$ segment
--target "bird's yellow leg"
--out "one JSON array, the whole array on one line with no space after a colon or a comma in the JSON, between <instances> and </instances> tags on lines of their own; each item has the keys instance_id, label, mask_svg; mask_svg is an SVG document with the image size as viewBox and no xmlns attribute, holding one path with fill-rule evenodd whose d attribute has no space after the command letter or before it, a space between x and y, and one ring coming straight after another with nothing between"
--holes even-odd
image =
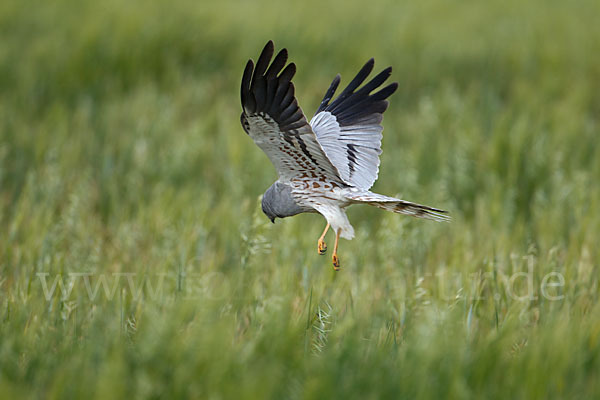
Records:
<instances>
[{"instance_id":1,"label":"bird's yellow leg","mask_svg":"<svg viewBox=\"0 0 600 400\"><path fill-rule=\"evenodd\" d=\"M322 234L318 240L318 251L319 255L323 255L325 254L327 250L327 246L324 240L324 238L330 226L330 225L328 222Z\"/></svg>"},{"instance_id":2,"label":"bird's yellow leg","mask_svg":"<svg viewBox=\"0 0 600 400\"><path fill-rule=\"evenodd\" d=\"M339 259L337 255L338 245L339 240L341 231L341 227L336 233L336 237L333 254L332 259L333 267L335 271L339 271L340 267L340 263Z\"/></svg>"}]
</instances>

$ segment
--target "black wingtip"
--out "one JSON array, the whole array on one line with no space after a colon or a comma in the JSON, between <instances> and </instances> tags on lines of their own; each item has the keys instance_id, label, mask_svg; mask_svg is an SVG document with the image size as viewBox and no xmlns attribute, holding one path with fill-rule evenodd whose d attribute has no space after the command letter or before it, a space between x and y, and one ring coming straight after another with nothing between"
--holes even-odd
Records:
<instances>
[{"instance_id":1,"label":"black wingtip","mask_svg":"<svg viewBox=\"0 0 600 400\"><path fill-rule=\"evenodd\" d=\"M337 74L330 85L319 106L315 114L315 115L322 111L326 109L334 94L338 87L341 80L341 75Z\"/></svg>"},{"instance_id":2,"label":"black wingtip","mask_svg":"<svg viewBox=\"0 0 600 400\"><path fill-rule=\"evenodd\" d=\"M296 71L296 65L292 63L285 65L288 60L288 53L286 49L281 49L273 59L275 49L273 41L269 40L262 50L256 64L251 61L247 64L242 81L241 91L242 103L244 114L265 113L277 122L282 130L298 128L306 124L306 120L294 97L294 87L291 81Z\"/></svg>"},{"instance_id":3,"label":"black wingtip","mask_svg":"<svg viewBox=\"0 0 600 400\"><path fill-rule=\"evenodd\" d=\"M336 106L342 102L358 88L365 80L372 71L374 67L374 58L370 58L364 65L353 79L348 85L341 93L331 104L328 109L334 110Z\"/></svg>"},{"instance_id":4,"label":"black wingtip","mask_svg":"<svg viewBox=\"0 0 600 400\"><path fill-rule=\"evenodd\" d=\"M363 78L359 84L363 82L372 71L374 69L374 65L375 61L374 58L370 58L361 69L357 75L355 79L361 77L359 78Z\"/></svg>"},{"instance_id":5,"label":"black wingtip","mask_svg":"<svg viewBox=\"0 0 600 400\"><path fill-rule=\"evenodd\" d=\"M252 73L254 68L254 64L252 60L253 59L249 59L244 70L241 85L241 97L242 107L244 108L248 101L248 96L250 91L250 87L252 78Z\"/></svg>"},{"instance_id":6,"label":"black wingtip","mask_svg":"<svg viewBox=\"0 0 600 400\"><path fill-rule=\"evenodd\" d=\"M265 45L262 52L261 51L261 55L267 51L273 53L274 51L274 42L271 40L269 40Z\"/></svg>"},{"instance_id":7,"label":"black wingtip","mask_svg":"<svg viewBox=\"0 0 600 400\"><path fill-rule=\"evenodd\" d=\"M295 63L292 62L286 66L280 74L279 77L280 82L290 82L294 76L296 72L296 67Z\"/></svg>"},{"instance_id":8,"label":"black wingtip","mask_svg":"<svg viewBox=\"0 0 600 400\"><path fill-rule=\"evenodd\" d=\"M267 71L265 75L268 79L272 79L276 78L285 65L288 59L288 51L284 48L278 52L270 66Z\"/></svg>"},{"instance_id":9,"label":"black wingtip","mask_svg":"<svg viewBox=\"0 0 600 400\"><path fill-rule=\"evenodd\" d=\"M388 96L394 93L395 93L399 86L398 82L394 82L389 85L389 87L388 85L390 92Z\"/></svg>"},{"instance_id":10,"label":"black wingtip","mask_svg":"<svg viewBox=\"0 0 600 400\"><path fill-rule=\"evenodd\" d=\"M264 47L257 61L256 66L254 73L254 77L263 76L273 56L274 50L274 45L272 40L269 40Z\"/></svg>"},{"instance_id":11,"label":"black wingtip","mask_svg":"<svg viewBox=\"0 0 600 400\"><path fill-rule=\"evenodd\" d=\"M390 96L398 89L398 84L399 83L395 82L386 86L377 92L373 94L368 97L373 101L379 101L387 99Z\"/></svg>"}]
</instances>

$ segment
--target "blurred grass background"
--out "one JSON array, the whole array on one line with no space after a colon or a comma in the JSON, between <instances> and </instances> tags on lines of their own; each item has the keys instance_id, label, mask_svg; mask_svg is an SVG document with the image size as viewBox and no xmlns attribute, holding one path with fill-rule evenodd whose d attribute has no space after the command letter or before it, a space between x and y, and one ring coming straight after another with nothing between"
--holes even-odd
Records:
<instances>
[{"instance_id":1,"label":"blurred grass background","mask_svg":"<svg viewBox=\"0 0 600 400\"><path fill-rule=\"evenodd\" d=\"M51 2L6 0L0 6L0 397L95 398L597 398L600 394L599 250L600 228L600 26L598 1L449 1L395 2L307 1L290 4L260 1L84 2L66 0ZM299 70L295 80L300 105L310 117L336 72L346 84L368 58L375 57L377 70L392 64L399 87L385 116L382 165L375 191L451 210L452 224L437 224L359 207L348 210L357 234L353 242L341 241L342 272L333 273L329 257L318 257L315 243L325 223L319 215L303 215L271 224L260 211L259 196L277 178L274 169L239 126L239 83L246 59L257 57L268 38L288 49Z\"/></svg>"}]
</instances>

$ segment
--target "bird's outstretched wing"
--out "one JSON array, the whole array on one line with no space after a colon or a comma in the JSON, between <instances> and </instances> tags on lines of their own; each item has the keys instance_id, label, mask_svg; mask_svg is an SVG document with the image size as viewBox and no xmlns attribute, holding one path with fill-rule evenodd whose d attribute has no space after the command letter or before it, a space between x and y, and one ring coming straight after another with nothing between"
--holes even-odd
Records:
<instances>
[{"instance_id":1,"label":"bird's outstretched wing","mask_svg":"<svg viewBox=\"0 0 600 400\"><path fill-rule=\"evenodd\" d=\"M368 190L377 179L380 161L382 132L383 128L381 124L384 112L388 106L387 98L396 91L398 84L393 83L372 94L371 93L382 85L391 74L391 67L386 68L358 90L357 89L366 79L373 69L375 60L370 59L362 68L355 77L334 101L330 102L340 82L340 75L335 77L310 124L327 156L340 173L342 179L346 182L363 190Z\"/></svg>"},{"instance_id":2,"label":"bird's outstretched wing","mask_svg":"<svg viewBox=\"0 0 600 400\"><path fill-rule=\"evenodd\" d=\"M294 94L294 86L291 80L296 71L295 63L290 63L284 68L288 57L286 49L281 50L271 62L274 51L273 41L269 41L259 57L255 68L252 60L249 60L245 68L241 84L241 99L243 111L241 115L241 122L244 129L259 147L264 151L275 167L281 179L287 181L295 179L312 179L345 184L336 168L327 157L298 104Z\"/></svg>"}]
</instances>

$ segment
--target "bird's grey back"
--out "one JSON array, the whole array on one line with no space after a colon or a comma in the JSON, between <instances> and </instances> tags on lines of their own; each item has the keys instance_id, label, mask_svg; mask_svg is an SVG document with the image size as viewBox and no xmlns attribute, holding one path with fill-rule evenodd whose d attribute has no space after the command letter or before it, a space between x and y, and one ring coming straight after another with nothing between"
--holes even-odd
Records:
<instances>
[{"instance_id":1,"label":"bird's grey back","mask_svg":"<svg viewBox=\"0 0 600 400\"><path fill-rule=\"evenodd\" d=\"M267 189L262 198L262 210L270 219L277 218L282 218L295 215L304 212L314 211L307 207L300 206L295 200L292 194L292 188L288 185L277 181Z\"/></svg>"}]
</instances>

